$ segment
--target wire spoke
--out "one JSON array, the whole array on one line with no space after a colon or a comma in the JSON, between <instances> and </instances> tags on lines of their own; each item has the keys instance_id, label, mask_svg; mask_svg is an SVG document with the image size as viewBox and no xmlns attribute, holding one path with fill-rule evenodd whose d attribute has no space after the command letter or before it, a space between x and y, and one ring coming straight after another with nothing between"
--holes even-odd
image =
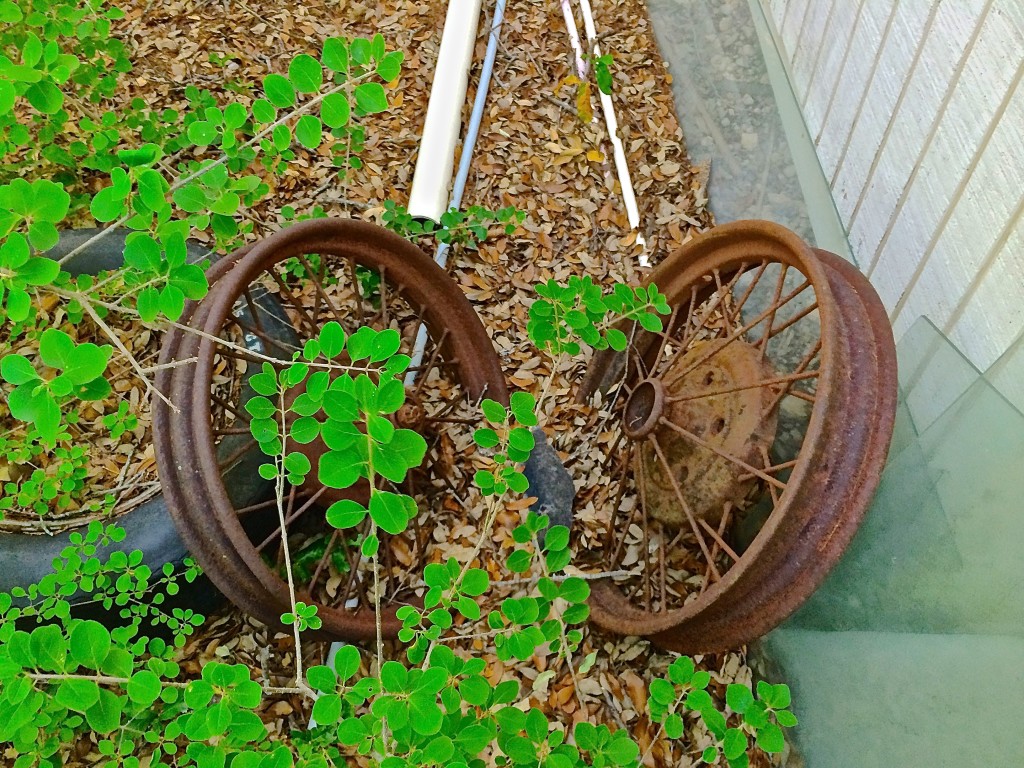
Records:
<instances>
[{"instance_id":1,"label":"wire spoke","mask_svg":"<svg viewBox=\"0 0 1024 768\"><path fill-rule=\"evenodd\" d=\"M322 487L316 492L304 503L299 508L293 512L294 504L295 500L299 497L296 486L292 486L289 492L289 505L285 520L285 526L288 526L310 509L326 490L326 487ZM282 529L279 524L256 548L256 552L262 552L263 549L276 539L281 536Z\"/></svg>"},{"instance_id":2,"label":"wire spoke","mask_svg":"<svg viewBox=\"0 0 1024 768\"><path fill-rule=\"evenodd\" d=\"M786 485L777 479L737 457L709 443L698 436L662 416L659 420L659 424L666 426L700 446L733 463L759 478L781 490L785 491Z\"/></svg>"},{"instance_id":3,"label":"wire spoke","mask_svg":"<svg viewBox=\"0 0 1024 768\"><path fill-rule=\"evenodd\" d=\"M748 300L756 288L770 263L764 259L761 263L750 284L739 299L735 303L733 315L733 321L741 320L742 310Z\"/></svg>"},{"instance_id":4,"label":"wire spoke","mask_svg":"<svg viewBox=\"0 0 1024 768\"><path fill-rule=\"evenodd\" d=\"M269 267L266 271L278 285L281 295L296 312L304 323L311 334L317 335L319 331L319 327L313 320L308 313L306 309L290 290L275 268Z\"/></svg>"},{"instance_id":5,"label":"wire spoke","mask_svg":"<svg viewBox=\"0 0 1024 768\"><path fill-rule=\"evenodd\" d=\"M322 283L325 266L325 260L321 257L321 267L320 276L314 277L314 271L305 256L300 253L297 257L308 275L309 275L318 298L317 302L314 308L314 314L312 320L313 326L318 327L318 319L321 302L333 315L336 320L343 325L345 318L341 315L337 308L327 295Z\"/></svg>"},{"instance_id":6,"label":"wire spoke","mask_svg":"<svg viewBox=\"0 0 1024 768\"><path fill-rule=\"evenodd\" d=\"M241 445L225 458L218 458L218 467L224 472L243 456L250 451L256 446L256 440L250 436L247 440L243 441Z\"/></svg>"},{"instance_id":7,"label":"wire spoke","mask_svg":"<svg viewBox=\"0 0 1024 768\"><path fill-rule=\"evenodd\" d=\"M650 433L648 438L671 483L676 496L680 502L689 523L698 541L700 547L708 563L712 568L717 580L721 577L711 555L707 544L696 521L695 517L680 487L670 464L654 434Z\"/></svg>"},{"instance_id":8,"label":"wire spoke","mask_svg":"<svg viewBox=\"0 0 1024 768\"><path fill-rule=\"evenodd\" d=\"M768 308L770 312L766 330L759 342L761 350L762 359L765 353L767 341L770 337L770 332L777 312L780 307L779 302L784 286L786 275L788 271L788 265L783 265L781 269L774 293L772 304Z\"/></svg>"},{"instance_id":9,"label":"wire spoke","mask_svg":"<svg viewBox=\"0 0 1024 768\"><path fill-rule=\"evenodd\" d=\"M759 342L767 343L767 341L791 327L808 315L817 310L819 304L815 301L799 312L791 317L780 326L769 328L767 339L759 340Z\"/></svg>"},{"instance_id":10,"label":"wire spoke","mask_svg":"<svg viewBox=\"0 0 1024 768\"><path fill-rule=\"evenodd\" d=\"M751 321L726 338L721 344L717 344L711 352L701 356L682 371L677 374L670 380L666 382L666 386L671 386L680 380L689 373L712 358L740 338L748 331L760 324L765 318L774 313L798 296L811 285L810 281L806 280L779 303L765 310Z\"/></svg>"},{"instance_id":11,"label":"wire spoke","mask_svg":"<svg viewBox=\"0 0 1024 768\"><path fill-rule=\"evenodd\" d=\"M815 379L821 374L818 370L795 373L790 375L766 379L749 384L704 391L692 394L673 396L667 396L666 400L670 402L682 402L733 393L746 390L771 387L803 380Z\"/></svg>"}]
</instances>

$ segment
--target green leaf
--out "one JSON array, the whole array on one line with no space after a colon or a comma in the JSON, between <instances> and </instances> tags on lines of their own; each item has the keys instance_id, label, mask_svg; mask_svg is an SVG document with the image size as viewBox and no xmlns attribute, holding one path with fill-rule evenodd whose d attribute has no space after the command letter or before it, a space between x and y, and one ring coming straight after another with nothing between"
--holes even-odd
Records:
<instances>
[{"instance_id":1,"label":"green leaf","mask_svg":"<svg viewBox=\"0 0 1024 768\"><path fill-rule=\"evenodd\" d=\"M797 717L791 712L787 710L780 710L776 712L776 719L779 725L783 727L795 727L798 723Z\"/></svg>"},{"instance_id":2,"label":"green leaf","mask_svg":"<svg viewBox=\"0 0 1024 768\"><path fill-rule=\"evenodd\" d=\"M318 437L320 433L321 423L315 418L311 416L305 416L297 419L291 424L290 433L292 439L301 444L309 444Z\"/></svg>"},{"instance_id":3,"label":"green leaf","mask_svg":"<svg viewBox=\"0 0 1024 768\"><path fill-rule=\"evenodd\" d=\"M23 17L23 13L17 4L11 0L3 0L0 4L0 22L13 24L21 21Z\"/></svg>"},{"instance_id":4,"label":"green leaf","mask_svg":"<svg viewBox=\"0 0 1024 768\"><path fill-rule=\"evenodd\" d=\"M736 684L729 684L726 693L726 703L732 711L738 714L743 714L755 700L753 694L746 685Z\"/></svg>"},{"instance_id":5,"label":"green leaf","mask_svg":"<svg viewBox=\"0 0 1024 768\"><path fill-rule=\"evenodd\" d=\"M307 680L310 686L316 690L325 693L329 693L334 691L337 685L337 679L333 670L329 666L319 665L310 668L307 672Z\"/></svg>"},{"instance_id":6,"label":"green leaf","mask_svg":"<svg viewBox=\"0 0 1024 768\"><path fill-rule=\"evenodd\" d=\"M434 694L412 694L409 699L411 714L410 720L413 730L418 734L428 736L436 734L441 728L443 720L443 713L438 705Z\"/></svg>"},{"instance_id":7,"label":"green leaf","mask_svg":"<svg viewBox=\"0 0 1024 768\"><path fill-rule=\"evenodd\" d=\"M403 494L397 494L386 491L377 491L370 497L369 512L371 517L381 529L392 534L397 534L405 530L411 517L415 515L417 510L415 501L410 497Z\"/></svg>"},{"instance_id":8,"label":"green leaf","mask_svg":"<svg viewBox=\"0 0 1024 768\"><path fill-rule=\"evenodd\" d=\"M61 423L61 413L60 408L54 399L44 390L38 393L34 391L35 385L31 383L17 387L8 397L8 405L13 416L17 419L34 424L36 428L45 441L51 443L56 439Z\"/></svg>"},{"instance_id":9,"label":"green leaf","mask_svg":"<svg viewBox=\"0 0 1024 768\"><path fill-rule=\"evenodd\" d=\"M517 549L508 556L506 563L509 570L515 573L524 573L530 570L533 556L528 550Z\"/></svg>"},{"instance_id":10,"label":"green leaf","mask_svg":"<svg viewBox=\"0 0 1024 768\"><path fill-rule=\"evenodd\" d=\"M673 661L668 670L669 676L672 682L679 684L685 684L689 683L693 676L695 669L693 660L689 657L685 656L681 656Z\"/></svg>"},{"instance_id":11,"label":"green leaf","mask_svg":"<svg viewBox=\"0 0 1024 768\"><path fill-rule=\"evenodd\" d=\"M198 147L204 147L213 144L218 141L220 134L215 123L208 121L196 121L189 125L187 132L187 136L188 140Z\"/></svg>"},{"instance_id":12,"label":"green leaf","mask_svg":"<svg viewBox=\"0 0 1024 768\"><path fill-rule=\"evenodd\" d=\"M308 149L313 150L317 149L320 145L322 141L322 125L320 119L312 115L303 115L298 121L295 128L295 136L298 142Z\"/></svg>"},{"instance_id":13,"label":"green leaf","mask_svg":"<svg viewBox=\"0 0 1024 768\"><path fill-rule=\"evenodd\" d=\"M69 649L72 660L83 666L93 670L99 670L111 647L111 637L109 631L99 622L92 620L85 620L75 625L70 634L70 640Z\"/></svg>"},{"instance_id":14,"label":"green leaf","mask_svg":"<svg viewBox=\"0 0 1024 768\"><path fill-rule=\"evenodd\" d=\"M336 72L347 73L349 68L349 57L348 48L344 40L336 37L325 39L323 44L322 61L325 66Z\"/></svg>"},{"instance_id":15,"label":"green leaf","mask_svg":"<svg viewBox=\"0 0 1024 768\"><path fill-rule=\"evenodd\" d=\"M299 54L290 63L288 71L288 79L297 91L301 93L314 93L318 92L323 83L323 73L321 63L313 57L307 54Z\"/></svg>"},{"instance_id":16,"label":"green leaf","mask_svg":"<svg viewBox=\"0 0 1024 768\"><path fill-rule=\"evenodd\" d=\"M395 51L385 54L378 62L376 72L379 77L386 82L390 82L394 80L399 76L402 62L404 58L404 53L400 51Z\"/></svg>"},{"instance_id":17,"label":"green leaf","mask_svg":"<svg viewBox=\"0 0 1024 768\"><path fill-rule=\"evenodd\" d=\"M190 183L177 189L173 194L173 199L175 204L184 211L188 213L197 213L206 210L208 203L208 199L205 191L198 183Z\"/></svg>"},{"instance_id":18,"label":"green leaf","mask_svg":"<svg viewBox=\"0 0 1024 768\"><path fill-rule=\"evenodd\" d=\"M665 735L670 739L678 739L682 737L684 730L684 723L680 715L676 713L670 713L665 718L664 723Z\"/></svg>"},{"instance_id":19,"label":"green leaf","mask_svg":"<svg viewBox=\"0 0 1024 768\"><path fill-rule=\"evenodd\" d=\"M341 718L342 702L341 697L335 694L329 694L318 697L313 705L312 716L315 720L318 726L329 726L334 724Z\"/></svg>"},{"instance_id":20,"label":"green leaf","mask_svg":"<svg viewBox=\"0 0 1024 768\"><path fill-rule=\"evenodd\" d=\"M474 440L477 445L482 448L491 448L497 446L500 442L498 434L494 429L488 428L480 428L474 431Z\"/></svg>"},{"instance_id":21,"label":"green leaf","mask_svg":"<svg viewBox=\"0 0 1024 768\"><path fill-rule=\"evenodd\" d=\"M349 123L351 110L347 95L340 93L334 93L326 97L323 101L321 107L321 118L327 127L333 129L343 127Z\"/></svg>"},{"instance_id":22,"label":"green leaf","mask_svg":"<svg viewBox=\"0 0 1024 768\"><path fill-rule=\"evenodd\" d=\"M170 275L170 284L180 289L187 298L195 300L203 299L209 288L205 274L200 266L193 264L186 264L174 269Z\"/></svg>"},{"instance_id":23,"label":"green leaf","mask_svg":"<svg viewBox=\"0 0 1024 768\"><path fill-rule=\"evenodd\" d=\"M361 476L361 466L352 462L352 457L349 451L327 451L320 460L318 475L320 482L330 488L341 489L347 488L354 484Z\"/></svg>"},{"instance_id":24,"label":"green leaf","mask_svg":"<svg viewBox=\"0 0 1024 768\"><path fill-rule=\"evenodd\" d=\"M141 670L132 675L128 683L126 691L129 699L143 707L149 707L160 695L162 687L159 677L150 670Z\"/></svg>"},{"instance_id":25,"label":"green leaf","mask_svg":"<svg viewBox=\"0 0 1024 768\"><path fill-rule=\"evenodd\" d=\"M238 194L230 190L225 190L210 204L209 210L213 213L223 216L233 216L238 210L241 204L241 200Z\"/></svg>"},{"instance_id":26,"label":"green leaf","mask_svg":"<svg viewBox=\"0 0 1024 768\"><path fill-rule=\"evenodd\" d=\"M397 411L404 404L406 395L403 383L397 379L390 379L385 381L378 387L377 400L378 411L383 414L388 414Z\"/></svg>"},{"instance_id":27,"label":"green leaf","mask_svg":"<svg viewBox=\"0 0 1024 768\"><path fill-rule=\"evenodd\" d=\"M628 339L625 333L618 329L612 328L606 330L605 337L609 345L613 350L621 352L627 348L628 344Z\"/></svg>"},{"instance_id":28,"label":"green leaf","mask_svg":"<svg viewBox=\"0 0 1024 768\"><path fill-rule=\"evenodd\" d=\"M334 661L334 666L340 682L344 683L350 679L358 672L360 664L360 657L358 647L349 645L343 645L337 652Z\"/></svg>"},{"instance_id":29,"label":"green leaf","mask_svg":"<svg viewBox=\"0 0 1024 768\"><path fill-rule=\"evenodd\" d=\"M168 284L160 291L159 303L161 311L167 318L173 321L177 321L180 317L184 310L185 297L183 291L179 288L173 285Z\"/></svg>"},{"instance_id":30,"label":"green leaf","mask_svg":"<svg viewBox=\"0 0 1024 768\"><path fill-rule=\"evenodd\" d=\"M471 596L478 596L483 594L487 589L489 585L489 577L486 571L478 568L472 568L468 570L463 578L461 590L464 594Z\"/></svg>"},{"instance_id":31,"label":"green leaf","mask_svg":"<svg viewBox=\"0 0 1024 768\"><path fill-rule=\"evenodd\" d=\"M564 550L568 546L569 540L569 530L566 526L560 525L550 526L545 536L544 546L547 551L551 552Z\"/></svg>"},{"instance_id":32,"label":"green leaf","mask_svg":"<svg viewBox=\"0 0 1024 768\"><path fill-rule=\"evenodd\" d=\"M723 738L726 731L726 720L724 715L712 706L707 706L700 710L701 716L708 730L718 738Z\"/></svg>"},{"instance_id":33,"label":"green leaf","mask_svg":"<svg viewBox=\"0 0 1024 768\"><path fill-rule=\"evenodd\" d=\"M663 706L671 704L676 699L676 691L673 685L664 679L656 678L651 681L649 688L650 696L652 701Z\"/></svg>"},{"instance_id":34,"label":"green leaf","mask_svg":"<svg viewBox=\"0 0 1024 768\"><path fill-rule=\"evenodd\" d=\"M115 220L124 214L126 210L125 199L127 195L111 186L102 189L94 196L90 205L90 211L96 220L103 223Z\"/></svg>"},{"instance_id":35,"label":"green leaf","mask_svg":"<svg viewBox=\"0 0 1024 768\"><path fill-rule=\"evenodd\" d=\"M370 41L364 38L358 37L352 40L350 50L352 61L357 64L362 65L369 63L372 54Z\"/></svg>"},{"instance_id":36,"label":"green leaf","mask_svg":"<svg viewBox=\"0 0 1024 768\"><path fill-rule=\"evenodd\" d=\"M397 429L386 448L379 448L374 450L373 458L375 470L390 481L397 483L403 481L408 470L421 464L427 449L426 440L415 431L406 429Z\"/></svg>"},{"instance_id":37,"label":"green leaf","mask_svg":"<svg viewBox=\"0 0 1024 768\"><path fill-rule=\"evenodd\" d=\"M35 660L35 666L43 671L54 672L63 672L67 650L67 644L63 633L57 625L47 625L35 628L31 634L30 647Z\"/></svg>"},{"instance_id":38,"label":"green leaf","mask_svg":"<svg viewBox=\"0 0 1024 768\"><path fill-rule=\"evenodd\" d=\"M291 131L287 125L282 124L276 126L273 130L272 135L273 145L279 152L283 152L289 149L292 139Z\"/></svg>"},{"instance_id":39,"label":"green leaf","mask_svg":"<svg viewBox=\"0 0 1024 768\"><path fill-rule=\"evenodd\" d=\"M64 98L63 94L59 88L48 80L42 80L29 86L24 95L30 104L38 111L44 114L51 115L55 114L63 107Z\"/></svg>"},{"instance_id":40,"label":"green leaf","mask_svg":"<svg viewBox=\"0 0 1024 768\"><path fill-rule=\"evenodd\" d=\"M0 375L6 381L11 384L18 385L37 379L38 375L32 365L26 357L18 354L6 354L0 361Z\"/></svg>"},{"instance_id":41,"label":"green leaf","mask_svg":"<svg viewBox=\"0 0 1024 768\"><path fill-rule=\"evenodd\" d=\"M0 80L0 114L9 114L13 108L17 98L17 92L13 84L7 80ZM0 3L0 9L3 8L4 3ZM7 0L7 4L14 5L11 3Z\"/></svg>"},{"instance_id":42,"label":"green leaf","mask_svg":"<svg viewBox=\"0 0 1024 768\"><path fill-rule=\"evenodd\" d=\"M68 678L61 681L54 696L57 703L69 709L83 714L99 700L99 687L93 679Z\"/></svg>"},{"instance_id":43,"label":"green leaf","mask_svg":"<svg viewBox=\"0 0 1024 768\"><path fill-rule=\"evenodd\" d=\"M784 684L770 685L770 690L766 691L766 694L761 696L762 701L769 707L773 709L784 709L790 706L791 702L791 695L789 687Z\"/></svg>"},{"instance_id":44,"label":"green leaf","mask_svg":"<svg viewBox=\"0 0 1024 768\"><path fill-rule=\"evenodd\" d=\"M28 235L29 240L33 248L40 252L44 252L55 246L59 240L59 234L57 229L52 223L45 221L35 221L29 226Z\"/></svg>"},{"instance_id":45,"label":"green leaf","mask_svg":"<svg viewBox=\"0 0 1024 768\"><path fill-rule=\"evenodd\" d=\"M612 763L616 765L622 766L634 764L640 754L639 747L624 731L617 731L611 741L605 749L605 754Z\"/></svg>"},{"instance_id":46,"label":"green leaf","mask_svg":"<svg viewBox=\"0 0 1024 768\"><path fill-rule=\"evenodd\" d=\"M756 741L758 746L767 753L777 753L783 751L785 744L785 739L782 731L776 724L769 723L758 729Z\"/></svg>"},{"instance_id":47,"label":"green leaf","mask_svg":"<svg viewBox=\"0 0 1024 768\"><path fill-rule=\"evenodd\" d=\"M397 352L401 345L401 338L397 330L389 328L378 333L371 343L370 354L370 358L371 362L380 362L389 358Z\"/></svg>"},{"instance_id":48,"label":"green leaf","mask_svg":"<svg viewBox=\"0 0 1024 768\"><path fill-rule=\"evenodd\" d=\"M157 272L160 268L162 261L162 249L155 239L146 233L134 233L127 238L123 256L126 264L144 272Z\"/></svg>"},{"instance_id":49,"label":"green leaf","mask_svg":"<svg viewBox=\"0 0 1024 768\"><path fill-rule=\"evenodd\" d=\"M122 699L107 689L99 689L99 697L97 702L87 709L85 713L86 721L91 729L100 734L109 733L120 726L122 713Z\"/></svg>"},{"instance_id":50,"label":"green leaf","mask_svg":"<svg viewBox=\"0 0 1024 768\"><path fill-rule=\"evenodd\" d=\"M71 337L63 331L49 327L41 335L39 343L40 358L48 367L63 369L68 365L75 347L75 343Z\"/></svg>"},{"instance_id":51,"label":"green leaf","mask_svg":"<svg viewBox=\"0 0 1024 768\"><path fill-rule=\"evenodd\" d=\"M108 345L103 347L90 343L84 343L76 346L70 353L64 365L64 373L75 385L84 385L103 375L112 352L112 348Z\"/></svg>"},{"instance_id":52,"label":"green leaf","mask_svg":"<svg viewBox=\"0 0 1024 768\"><path fill-rule=\"evenodd\" d=\"M357 110L361 114L372 114L386 111L389 107L385 90L380 83L372 82L359 84L354 91Z\"/></svg>"},{"instance_id":53,"label":"green leaf","mask_svg":"<svg viewBox=\"0 0 1024 768\"><path fill-rule=\"evenodd\" d=\"M506 422L508 415L505 409L501 404L489 399L484 399L481 403L481 408L486 418L493 423L498 424L503 424Z\"/></svg>"},{"instance_id":54,"label":"green leaf","mask_svg":"<svg viewBox=\"0 0 1024 768\"><path fill-rule=\"evenodd\" d=\"M292 107L296 102L296 96L295 89L289 79L279 74L273 73L266 76L263 81L263 86L265 95L272 105L280 109Z\"/></svg>"},{"instance_id":55,"label":"green leaf","mask_svg":"<svg viewBox=\"0 0 1024 768\"><path fill-rule=\"evenodd\" d=\"M159 313L159 291L155 288L151 286L142 290L137 296L136 307L143 322L150 323L154 321Z\"/></svg>"},{"instance_id":56,"label":"green leaf","mask_svg":"<svg viewBox=\"0 0 1024 768\"><path fill-rule=\"evenodd\" d=\"M329 359L334 359L344 351L346 337L345 333L340 324L335 321L330 321L322 326L319 336L319 341L322 354Z\"/></svg>"},{"instance_id":57,"label":"green leaf","mask_svg":"<svg viewBox=\"0 0 1024 768\"><path fill-rule=\"evenodd\" d=\"M273 105L266 99L258 99L252 103L252 114L255 121L264 124L272 124L277 118L277 111Z\"/></svg>"},{"instance_id":58,"label":"green leaf","mask_svg":"<svg viewBox=\"0 0 1024 768\"><path fill-rule=\"evenodd\" d=\"M722 749L727 760L734 760L738 758L746 752L748 745L748 741L746 736L740 729L734 728L729 728L726 732L723 740Z\"/></svg>"}]
</instances>

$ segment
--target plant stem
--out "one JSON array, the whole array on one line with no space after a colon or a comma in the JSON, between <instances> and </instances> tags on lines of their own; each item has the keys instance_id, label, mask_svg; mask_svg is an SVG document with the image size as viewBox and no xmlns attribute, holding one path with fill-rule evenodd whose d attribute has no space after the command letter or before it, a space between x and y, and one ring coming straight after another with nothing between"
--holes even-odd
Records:
<instances>
[{"instance_id":1,"label":"plant stem","mask_svg":"<svg viewBox=\"0 0 1024 768\"><path fill-rule=\"evenodd\" d=\"M359 77L348 81L319 94L312 99L276 120L239 147L239 151L253 146L278 127L294 117L305 113L329 96L348 88L354 83L373 74L369 72ZM131 219L136 214L128 213L123 215L113 223L66 254L57 263L62 265L91 245L108 236L113 231ZM216 160L177 180L170 185L168 195L178 189L214 168L226 163L231 158L225 153Z\"/></svg>"},{"instance_id":2,"label":"plant stem","mask_svg":"<svg viewBox=\"0 0 1024 768\"><path fill-rule=\"evenodd\" d=\"M659 729L640 759L640 763L643 763L645 759L649 756L652 751L654 746L661 738L664 733L665 727L665 722L669 715L673 714L678 707L682 702L688 692L685 689L677 698L670 708L666 712L665 717L662 721Z\"/></svg>"},{"instance_id":3,"label":"plant stem","mask_svg":"<svg viewBox=\"0 0 1024 768\"><path fill-rule=\"evenodd\" d=\"M119 337L96 312L89 299L83 294L77 294L76 298L95 323L104 333L127 360L140 376L149 391L157 395L175 414L180 410L161 392L155 386L146 376L146 371L125 346Z\"/></svg>"},{"instance_id":4,"label":"plant stem","mask_svg":"<svg viewBox=\"0 0 1024 768\"><path fill-rule=\"evenodd\" d=\"M297 687L305 687L303 676L303 663L300 633L300 623L296 603L296 596L287 531L287 525L284 507L284 482L285 474L284 461L287 439L287 425L286 420L287 410L284 398L285 390L279 389L279 412L281 420L281 452L275 462L277 469L276 485L275 489L279 521L281 529L280 540L283 550L285 568L289 593L289 598L293 620L292 626L295 645L295 678Z\"/></svg>"}]
</instances>

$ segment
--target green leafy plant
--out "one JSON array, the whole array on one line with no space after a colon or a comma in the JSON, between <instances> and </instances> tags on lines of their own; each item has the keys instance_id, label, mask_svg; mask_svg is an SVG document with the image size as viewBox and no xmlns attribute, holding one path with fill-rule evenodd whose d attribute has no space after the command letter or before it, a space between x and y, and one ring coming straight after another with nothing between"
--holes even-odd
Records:
<instances>
[{"instance_id":1,"label":"green leafy plant","mask_svg":"<svg viewBox=\"0 0 1024 768\"><path fill-rule=\"evenodd\" d=\"M46 453L45 467L15 471L4 495L37 512L64 507L81 485L70 430L79 402L105 399L112 394L113 375L125 375L125 365L107 366L113 360L123 360L154 397L150 376L119 337L114 317L158 327L179 320L187 300L200 300L208 290L203 263L190 261L187 240L203 232L223 251L238 246L254 226L245 213L271 193L267 175L281 175L300 154L328 145L342 163L341 178L362 166L357 156L365 134L361 120L389 108L385 85L399 77L403 53L387 50L383 37L325 40L319 57L301 53L288 63L285 72L266 75L259 98L223 103L193 86L186 88L189 110L152 112L135 99L124 107L117 102L119 77L131 69L126 47L111 36L110 22L122 14L101 0L84 4L53 0L31 10L8 0L0 8L0 154L5 164L0 179L0 319L11 331L0 344L2 395L14 427L4 437L5 459L22 463ZM128 228L122 267L98 276L73 277L64 269L71 259L118 228ZM58 229L85 213L108 227L57 260L46 256L58 241ZM118 417L104 422L116 439L124 434L134 416L115 401ZM99 338L80 340L74 329L85 317ZM51 163L67 169L49 178L31 178L48 170ZM66 325L49 330L47 317L64 317Z\"/></svg>"},{"instance_id":2,"label":"green leafy plant","mask_svg":"<svg viewBox=\"0 0 1024 768\"><path fill-rule=\"evenodd\" d=\"M295 641L293 678L283 687L256 678L248 666L209 662L196 672L179 666L179 650L204 617L169 600L199 573L191 561L179 575L169 563L155 574L139 550L123 551L125 530L97 522L72 535L48 577L0 596L0 742L13 748L15 768L63 765L77 743L94 744L103 766L128 768L162 764L203 768L328 768L361 758L382 768L417 766L638 766L644 756L628 731L583 722L569 728L530 706L519 680L492 681L483 658L458 654L449 644L473 629L491 638L502 661L537 658L566 667L575 682L593 665L594 653L580 659L590 588L587 578L565 572L573 557L570 531L529 510L512 530L513 550L485 568L481 554L508 502L528 489L522 467L532 451L544 397L514 392L507 407L490 399L481 401L474 484L485 505L475 548L467 557L427 565L423 607L403 606L397 656L388 658L379 626L374 647L344 646L331 664L304 668L303 643L322 624L315 605L301 601L295 585L323 541L306 542L293 554L281 537L290 604L281 617ZM383 37L326 40L319 57L300 53L279 73L267 74L255 99L225 103L194 87L186 88L187 110L154 112L137 100L121 107L115 98L120 75L130 69L129 53L109 32L120 12L101 1L0 2L0 157L0 319L12 330L0 353L4 398L16 427L1 438L5 460L23 464L51 451L54 462L4 485L4 497L40 512L67 504L83 482L85 452L69 432L79 424L78 405L111 393L113 360L149 379L106 320L121 314L151 325L178 320L186 301L206 294L203 266L189 261L186 240L203 231L222 248L234 247L252 229L243 212L270 194L268 179L304 153L330 145L343 184L359 169L365 117L388 109L386 84L398 77L403 54L387 50ZM345 498L326 509L325 519L369 560L379 617L381 535L405 532L418 510L403 481L425 459L425 440L391 419L407 401L404 380L411 366L395 330L362 328L349 335L331 321L290 360L267 361L250 379L249 429L266 458L258 472L274 484L279 523L285 527L285 491L315 473L318 483L341 491L362 482L369 489L365 502ZM681 657L650 688L648 711L663 736L680 738L685 712L697 712L716 741L699 757L743 767L752 744L769 753L782 749L781 728L795 725L786 686L728 686L726 712L717 710L707 690L711 677ZM530 313L529 335L539 350L554 357L579 354L581 346L625 348L632 323L657 331L669 306L655 287L599 286L587 278L541 285ZM124 266L113 274L73 278L64 268L80 248L56 261L45 257L70 214L87 212L99 223L128 228ZM448 211L439 226L415 222L402 207L385 202L384 223L407 237L431 235L442 243L475 248L495 222L510 234L524 218L516 209ZM285 694L310 700L317 726L285 743L270 736L259 715L268 696ZM86 319L107 337L101 345L46 324L54 306L74 325ZM99 421L112 436L136 429L134 415L122 400ZM77 615L70 600L96 604L115 614L110 627ZM328 449L315 469L298 447L319 439ZM611 77L603 57L594 63L602 91ZM62 171L51 179L30 179L53 165ZM98 188L84 184L77 170L88 169ZM353 528L366 522L366 536L349 538Z\"/></svg>"},{"instance_id":3,"label":"green leafy plant","mask_svg":"<svg viewBox=\"0 0 1024 768\"><path fill-rule=\"evenodd\" d=\"M255 679L247 666L208 662L197 676L185 676L172 652L202 619L184 610L164 611L162 597L148 597L155 582L140 553L112 552L104 561L99 548L124 535L117 527L95 524L66 550L53 578L0 599L0 737L19 752L17 766L57 765L77 734L92 732L108 765L138 765L150 755L183 766L339 766L358 754L381 766L475 765L488 754L508 766L638 766L644 756L628 732L585 722L568 728L523 703L520 681L491 682L483 659L456 654L447 642L476 625L493 640L498 658L509 663L539 656L567 666L574 680L588 671L595 653L578 663L590 589L586 578L564 573L571 560L570 531L529 510L511 533L515 547L498 566L503 578L474 564L507 501L526 490L521 466L532 452L539 405L530 394L516 392L507 406L483 399L473 443L491 462L474 476L486 509L476 547L462 562L453 558L425 566L423 606L402 606L399 658L387 658L380 631L373 651L344 645L329 666L302 667L304 633L322 626L315 606L298 599L293 577L301 572L304 549L292 556L286 538L281 541L292 604L281 620L292 629L296 650L293 683L280 688ZM275 483L278 512L284 524L286 485L303 483L312 471L326 487L344 489L366 481L369 499L336 501L326 510L326 521L343 533L369 520L368 532L359 545L378 581L380 534L404 532L417 512L414 500L399 490L408 473L423 461L427 445L416 432L396 427L389 417L406 404L404 377L410 366L396 331L361 328L349 336L332 320L289 361L268 362L250 379L249 428L267 458L259 473ZM699 754L709 764L723 759L733 768L746 765L751 741L764 752L782 750L781 728L795 725L785 685L728 686L725 711L719 711L707 690L711 676L681 656L650 687L648 710L662 737L681 738L686 711L698 713L716 742ZM602 291L599 313L594 292L584 280L566 294L543 287L554 307L575 306L585 295L591 302L593 328L659 313L663 299L654 288ZM316 727L286 746L270 738L255 712L268 694L309 696ZM81 588L105 605L118 605L126 626L113 630L74 617L65 598ZM322 438L328 451L316 468L293 446ZM150 624L169 628L173 643L149 639L141 630ZM170 569L157 583L165 595L178 590ZM14 624L31 617L56 621L27 631ZM576 341L545 331L541 339L561 339L559 349Z\"/></svg>"},{"instance_id":4,"label":"green leafy plant","mask_svg":"<svg viewBox=\"0 0 1024 768\"><path fill-rule=\"evenodd\" d=\"M381 219L383 225L406 238L412 239L429 236L444 244L474 249L487 238L489 224L499 224L505 234L512 234L525 219L525 212L510 206L494 211L478 206L472 206L464 211L453 208L443 213L439 224L429 219L414 218L405 207L387 199Z\"/></svg>"}]
</instances>

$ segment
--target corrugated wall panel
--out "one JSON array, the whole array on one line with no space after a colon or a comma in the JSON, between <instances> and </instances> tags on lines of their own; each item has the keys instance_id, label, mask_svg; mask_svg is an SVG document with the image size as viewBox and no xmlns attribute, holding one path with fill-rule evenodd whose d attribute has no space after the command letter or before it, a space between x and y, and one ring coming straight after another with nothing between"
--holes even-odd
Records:
<instances>
[{"instance_id":1,"label":"corrugated wall panel","mask_svg":"<svg viewBox=\"0 0 1024 768\"><path fill-rule=\"evenodd\" d=\"M1024 331L1024 258L1020 217L1024 214L1024 59L1024 2L1005 0L762 0L766 14L775 24L797 96L856 257L886 303L898 335L923 314L945 330L979 368L989 367Z\"/></svg>"}]
</instances>

